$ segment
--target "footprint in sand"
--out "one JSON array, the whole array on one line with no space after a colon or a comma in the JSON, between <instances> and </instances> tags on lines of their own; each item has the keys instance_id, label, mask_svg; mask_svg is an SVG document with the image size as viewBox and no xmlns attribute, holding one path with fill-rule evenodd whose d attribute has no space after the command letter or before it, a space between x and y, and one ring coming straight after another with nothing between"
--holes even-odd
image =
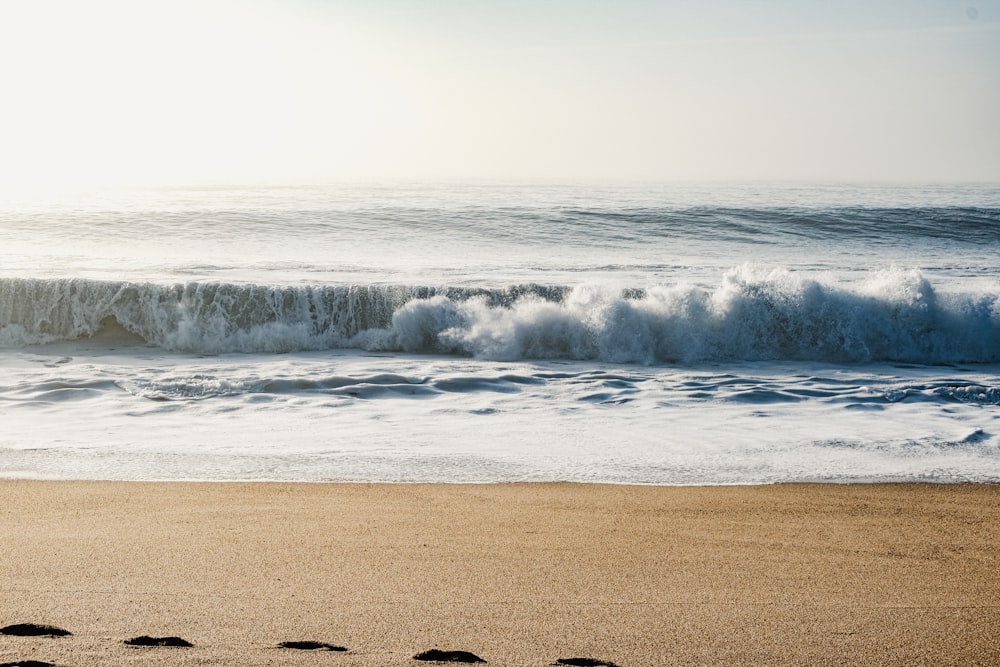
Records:
<instances>
[{"instance_id":1,"label":"footprint in sand","mask_svg":"<svg viewBox=\"0 0 1000 667\"><path fill-rule=\"evenodd\" d=\"M42 636L59 637L72 635L72 633L64 629L53 626L28 623L10 625L0 628L0 634L15 636Z\"/></svg>"},{"instance_id":2,"label":"footprint in sand","mask_svg":"<svg viewBox=\"0 0 1000 667\"><path fill-rule=\"evenodd\" d=\"M140 636L130 639L124 640L124 644L129 646L150 647L193 647L193 644L179 637L174 636L166 637L160 637Z\"/></svg>"},{"instance_id":3,"label":"footprint in sand","mask_svg":"<svg viewBox=\"0 0 1000 667\"><path fill-rule=\"evenodd\" d=\"M563 658L556 661L555 665L566 665L576 667L618 667L615 663L611 662L589 658Z\"/></svg>"},{"instance_id":4,"label":"footprint in sand","mask_svg":"<svg viewBox=\"0 0 1000 667\"><path fill-rule=\"evenodd\" d=\"M465 651L444 651L436 649L432 649L415 655L413 659L423 661L449 662L472 663L485 663L486 661L472 653Z\"/></svg>"},{"instance_id":5,"label":"footprint in sand","mask_svg":"<svg viewBox=\"0 0 1000 667\"><path fill-rule=\"evenodd\" d=\"M344 647L312 641L286 641L281 643L277 646L280 648L302 650L315 650L336 651L341 652L349 650Z\"/></svg>"}]
</instances>

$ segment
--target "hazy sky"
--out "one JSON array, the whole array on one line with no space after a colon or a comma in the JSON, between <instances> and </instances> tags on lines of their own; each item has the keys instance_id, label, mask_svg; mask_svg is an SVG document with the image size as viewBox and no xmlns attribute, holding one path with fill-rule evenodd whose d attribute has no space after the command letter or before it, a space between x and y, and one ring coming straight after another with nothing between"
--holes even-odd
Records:
<instances>
[{"instance_id":1,"label":"hazy sky","mask_svg":"<svg viewBox=\"0 0 1000 667\"><path fill-rule=\"evenodd\" d=\"M1000 181L1000 0L674 0L0 0L0 190L72 185L217 183L355 179L764 180Z\"/></svg>"}]
</instances>

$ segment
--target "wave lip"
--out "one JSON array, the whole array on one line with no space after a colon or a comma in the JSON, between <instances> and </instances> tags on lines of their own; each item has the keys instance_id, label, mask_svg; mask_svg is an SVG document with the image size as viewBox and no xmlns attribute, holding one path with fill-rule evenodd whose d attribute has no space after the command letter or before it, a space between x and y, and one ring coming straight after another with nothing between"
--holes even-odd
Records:
<instances>
[{"instance_id":1,"label":"wave lip","mask_svg":"<svg viewBox=\"0 0 1000 667\"><path fill-rule=\"evenodd\" d=\"M20 346L81 339L120 345L150 344L167 350L214 354L232 352L268 353L351 348L377 351L457 355L496 360L563 359L642 364L782 360L846 363L886 361L928 364L1000 362L1000 288L962 293L939 292L919 271L890 270L872 273L861 283L842 284L781 269L766 270L747 265L729 270L713 288L690 285L614 286L598 284L575 286L514 285L501 288L386 285L276 286L213 283L161 284L68 279L1 279L0 287L0 346Z\"/></svg>"}]
</instances>

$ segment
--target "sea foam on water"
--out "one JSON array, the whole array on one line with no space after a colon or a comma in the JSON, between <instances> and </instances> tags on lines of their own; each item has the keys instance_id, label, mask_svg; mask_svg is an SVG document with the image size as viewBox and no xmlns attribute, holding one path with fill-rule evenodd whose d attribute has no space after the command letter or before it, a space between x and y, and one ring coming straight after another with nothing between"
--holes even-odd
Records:
<instances>
[{"instance_id":1,"label":"sea foam on water","mask_svg":"<svg viewBox=\"0 0 1000 667\"><path fill-rule=\"evenodd\" d=\"M109 328L166 350L209 353L242 352L250 353L345 349L460 355L492 360L557 359L647 364L722 361L792 360L834 362L904 361L911 363L992 363L1000 361L1000 290L939 294L918 270L883 270L858 283L842 284L781 269L763 270L746 265L727 271L715 288L687 285L624 288L597 283L557 289L533 285L497 289L367 285L329 286L279 286L202 283L167 285L69 279L41 280L0 279L0 343L15 346L108 335Z\"/></svg>"}]
</instances>

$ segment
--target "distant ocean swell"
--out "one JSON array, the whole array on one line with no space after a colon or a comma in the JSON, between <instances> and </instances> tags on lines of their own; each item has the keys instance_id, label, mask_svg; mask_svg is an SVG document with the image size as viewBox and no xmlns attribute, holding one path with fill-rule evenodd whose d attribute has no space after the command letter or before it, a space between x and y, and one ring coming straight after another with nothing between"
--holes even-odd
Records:
<instances>
[{"instance_id":1,"label":"distant ocean swell","mask_svg":"<svg viewBox=\"0 0 1000 667\"><path fill-rule=\"evenodd\" d=\"M221 283L162 284L71 279L0 279L0 345L10 347L89 338L133 337L168 350L205 353L270 353L344 348L469 356L491 360L563 359L645 364L714 361L792 360L829 362L990 363L1000 362L1000 285L977 292L941 292L918 271L891 270L869 274L863 281L844 284L792 272L743 266L728 271L714 288L690 285L627 287L598 284L569 287L531 284L501 288L399 286L395 285L273 286Z\"/></svg>"}]
</instances>

